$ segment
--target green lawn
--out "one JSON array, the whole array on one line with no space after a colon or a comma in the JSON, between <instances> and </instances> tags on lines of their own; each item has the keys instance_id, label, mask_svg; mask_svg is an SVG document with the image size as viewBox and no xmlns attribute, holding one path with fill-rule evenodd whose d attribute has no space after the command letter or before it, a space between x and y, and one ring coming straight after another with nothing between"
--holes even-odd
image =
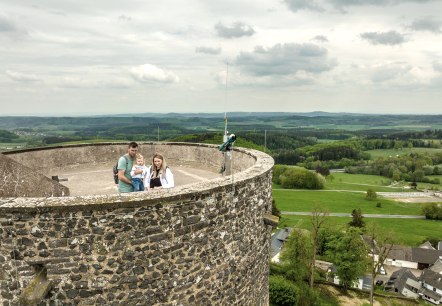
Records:
<instances>
[{"instance_id":1,"label":"green lawn","mask_svg":"<svg viewBox=\"0 0 442 306\"><path fill-rule=\"evenodd\" d=\"M411 153L435 153L442 152L442 149L430 148L423 148L418 147L414 148L406 148L395 150L397 149L381 149L364 151L370 154L372 160L374 160L380 157L390 157L388 156L394 157L397 155L401 156L402 155L408 155Z\"/></svg>"},{"instance_id":2,"label":"green lawn","mask_svg":"<svg viewBox=\"0 0 442 306\"><path fill-rule=\"evenodd\" d=\"M382 198L379 198L373 201L367 200L364 192L345 192L323 191L299 190L273 189L273 197L277 206L282 211L291 211L308 212L312 211L314 207L319 207L329 212L338 213L350 213L354 209L360 208L364 214L391 214L414 215L419 215L421 211L421 204L411 203L402 203ZM376 207L377 203L381 203L381 207Z\"/></svg>"},{"instance_id":3,"label":"green lawn","mask_svg":"<svg viewBox=\"0 0 442 306\"><path fill-rule=\"evenodd\" d=\"M387 214L410 215L420 215L422 204L418 203L403 203L390 200L379 197L373 201L367 200L365 192L370 188L376 191L387 191L396 192L407 191L400 188L385 187L391 183L389 179L381 176L340 173L334 173L331 181L328 177L324 190L297 190L283 189L274 183L273 190L273 197L278 208L282 211L290 211L311 212L314 207L319 207L331 213L349 213L356 208L360 208L363 214ZM442 221L434 221L419 219L380 219L365 218L366 223L376 223L382 231L386 233L390 231L397 244L417 245L427 237L437 237L442 240ZM280 222L279 226L298 226L309 229L310 225L308 216L283 215ZM328 217L330 226L337 227L344 227L351 219L346 217ZM376 207L376 203L381 203L381 207Z\"/></svg>"},{"instance_id":4,"label":"green lawn","mask_svg":"<svg viewBox=\"0 0 442 306\"><path fill-rule=\"evenodd\" d=\"M397 192L406 191L401 188L388 187L391 183L390 179L382 176L372 175L357 174L339 173L332 173L332 175L327 177L326 181L325 190L356 190L365 191L368 189L372 189L377 192L381 191L386 192Z\"/></svg>"},{"instance_id":5,"label":"green lawn","mask_svg":"<svg viewBox=\"0 0 442 306\"><path fill-rule=\"evenodd\" d=\"M6 150L8 148L13 149L22 148L27 144L24 142L20 142L8 143L4 143L0 142L0 150Z\"/></svg>"},{"instance_id":6,"label":"green lawn","mask_svg":"<svg viewBox=\"0 0 442 306\"><path fill-rule=\"evenodd\" d=\"M338 173L332 173L332 174L334 178L331 182L335 184L338 182L344 182L351 183L364 184L384 186L388 186L391 182L389 178L381 176L373 175L358 174ZM327 179L327 184L329 184L331 180Z\"/></svg>"},{"instance_id":7,"label":"green lawn","mask_svg":"<svg viewBox=\"0 0 442 306\"><path fill-rule=\"evenodd\" d=\"M432 179L438 178L442 184L442 175L429 175L428 177Z\"/></svg>"},{"instance_id":8,"label":"green lawn","mask_svg":"<svg viewBox=\"0 0 442 306\"><path fill-rule=\"evenodd\" d=\"M374 223L381 232L392 236L395 244L399 244L413 246L418 246L422 241L428 237L435 237L442 241L442 221L435 221L420 219L377 219L365 218L364 221L368 224ZM295 226L307 229L311 229L311 226L309 216L299 216L283 215L279 223L279 227L291 226ZM341 217L328 217L326 224L328 226L332 226L333 228L340 227L344 228L351 218Z\"/></svg>"}]
</instances>

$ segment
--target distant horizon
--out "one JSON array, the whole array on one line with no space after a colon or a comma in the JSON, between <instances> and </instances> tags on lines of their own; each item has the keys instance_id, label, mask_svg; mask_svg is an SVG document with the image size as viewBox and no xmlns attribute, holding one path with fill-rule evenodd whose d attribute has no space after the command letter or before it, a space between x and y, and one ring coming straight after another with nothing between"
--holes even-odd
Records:
<instances>
[{"instance_id":1,"label":"distant horizon","mask_svg":"<svg viewBox=\"0 0 442 306\"><path fill-rule=\"evenodd\" d=\"M225 112L151 112L133 113L127 112L129 113L54 113L20 114L1 114L0 117L72 117L87 117L104 116L108 117L119 116L146 117L149 115L159 116L172 115L220 115L224 116ZM292 114L297 115L319 114L330 115L373 115L386 116L390 115L395 116L440 116L442 113L375 113L353 112L339 112L317 111L299 112L261 111L233 111L229 112L226 112L227 116L234 114L268 114L270 115L275 114L288 115Z\"/></svg>"}]
</instances>

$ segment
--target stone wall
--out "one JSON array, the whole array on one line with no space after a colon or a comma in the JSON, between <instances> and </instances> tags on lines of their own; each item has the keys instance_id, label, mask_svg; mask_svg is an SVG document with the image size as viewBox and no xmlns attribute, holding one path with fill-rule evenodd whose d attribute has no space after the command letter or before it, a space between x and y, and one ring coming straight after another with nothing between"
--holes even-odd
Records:
<instances>
[{"instance_id":1,"label":"stone wall","mask_svg":"<svg viewBox=\"0 0 442 306\"><path fill-rule=\"evenodd\" d=\"M0 153L0 197L40 197L63 196L69 196L69 189L66 187L36 171Z\"/></svg>"},{"instance_id":2,"label":"stone wall","mask_svg":"<svg viewBox=\"0 0 442 306\"><path fill-rule=\"evenodd\" d=\"M205 182L147 193L137 193L117 195L56 198L0 199L0 300L5 306L18 305L20 296L35 276L43 272L52 285L41 305L268 305L268 269L271 227L265 225L263 219L265 213L271 212L271 170L274 162L268 155L254 150L236 149L234 154L243 169L232 177L225 177ZM218 154L216 147L200 145L212 156ZM188 146L179 152L190 150Z\"/></svg>"},{"instance_id":3,"label":"stone wall","mask_svg":"<svg viewBox=\"0 0 442 306\"><path fill-rule=\"evenodd\" d=\"M38 171L50 171L51 169L65 167L66 165L95 164L116 163L118 157L127 152L127 143L101 143L93 145L75 145L60 147L50 147L4 152L5 155L21 164ZM146 142L144 143L139 143L139 152L146 157L146 163L148 163L155 152L159 152L167 158L167 162L172 165L185 165L217 172L220 170L223 160L223 156L222 152L218 151L215 146L210 146L202 144L182 143L164 143ZM255 158L250 154L244 151L242 153L234 154L234 166L235 171L241 171L250 167L255 164Z\"/></svg>"}]
</instances>

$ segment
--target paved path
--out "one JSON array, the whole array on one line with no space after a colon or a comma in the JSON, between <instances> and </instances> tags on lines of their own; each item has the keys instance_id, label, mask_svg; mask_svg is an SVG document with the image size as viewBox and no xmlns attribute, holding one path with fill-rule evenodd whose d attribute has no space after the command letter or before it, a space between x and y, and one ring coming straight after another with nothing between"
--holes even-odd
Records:
<instances>
[{"instance_id":1,"label":"paved path","mask_svg":"<svg viewBox=\"0 0 442 306\"><path fill-rule=\"evenodd\" d=\"M368 218L390 218L411 219L425 219L425 216L417 215L396 215L376 214L363 214L363 217ZM309 212L293 212L281 211L281 214L286 215L310 215L313 213ZM339 217L352 217L352 215L348 213L329 213L326 215L330 216Z\"/></svg>"}]
</instances>

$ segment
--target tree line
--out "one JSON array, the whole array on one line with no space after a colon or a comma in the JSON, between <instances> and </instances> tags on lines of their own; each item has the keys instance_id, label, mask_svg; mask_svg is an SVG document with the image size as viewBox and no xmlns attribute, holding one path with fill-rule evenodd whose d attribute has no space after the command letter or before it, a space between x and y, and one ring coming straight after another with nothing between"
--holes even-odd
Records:
<instances>
[{"instance_id":1,"label":"tree line","mask_svg":"<svg viewBox=\"0 0 442 306\"><path fill-rule=\"evenodd\" d=\"M395 181L422 182L436 184L441 184L438 178L431 179L427 175L438 175L442 174L442 167L437 165L442 164L442 151L441 153L427 154L412 153L408 155L393 157L381 157L364 165L356 166L350 166L346 167L346 172L353 174L368 174L385 176Z\"/></svg>"}]
</instances>

